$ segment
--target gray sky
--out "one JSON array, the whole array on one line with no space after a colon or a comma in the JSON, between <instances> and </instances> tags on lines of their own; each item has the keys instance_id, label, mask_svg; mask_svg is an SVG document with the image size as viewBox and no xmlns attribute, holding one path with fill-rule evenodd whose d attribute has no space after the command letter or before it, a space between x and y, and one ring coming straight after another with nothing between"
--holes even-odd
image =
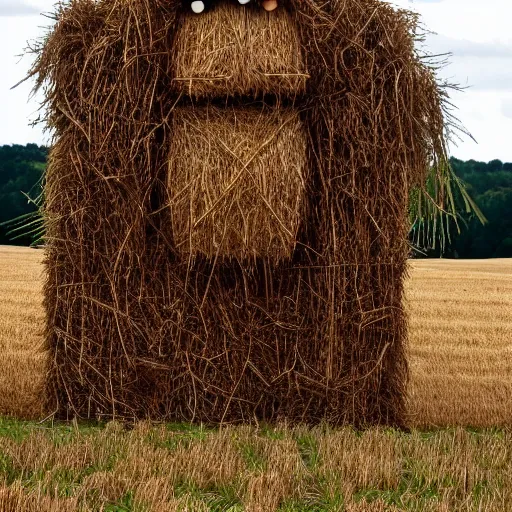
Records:
<instances>
[{"instance_id":1,"label":"gray sky","mask_svg":"<svg viewBox=\"0 0 512 512\"><path fill-rule=\"evenodd\" d=\"M453 94L452 101L458 108L457 116L476 139L478 144L467 138L451 149L452 155L462 159L474 159L486 161L496 158L512 162L512 35L509 22L512 18L512 0L393 0L394 4L416 10L421 14L426 27L437 34L428 38L427 48L436 53L453 52L452 64L442 71L442 76L468 88L465 92ZM46 140L40 127L29 127L29 120L35 118L38 104L36 100L27 101L32 86L25 83L13 92L8 89L23 77L30 65L30 59L18 57L26 46L27 41L33 40L42 34L49 21L38 13L52 11L55 0L0 0L0 117L0 144L24 143L31 142L42 143Z\"/></svg>"}]
</instances>

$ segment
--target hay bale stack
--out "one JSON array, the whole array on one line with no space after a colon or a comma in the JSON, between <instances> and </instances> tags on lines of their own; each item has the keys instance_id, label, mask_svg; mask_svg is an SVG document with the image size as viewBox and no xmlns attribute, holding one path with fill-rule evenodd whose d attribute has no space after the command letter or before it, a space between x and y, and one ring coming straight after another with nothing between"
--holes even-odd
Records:
<instances>
[{"instance_id":1,"label":"hay bale stack","mask_svg":"<svg viewBox=\"0 0 512 512\"><path fill-rule=\"evenodd\" d=\"M46 209L48 236L46 300L47 320L46 342L51 356L48 371L48 397L60 417L145 417L213 423L284 419L313 423L326 420L332 424L403 424L407 368L405 356L406 320L402 304L403 282L406 270L409 190L424 179L427 167L444 158L442 94L432 71L414 51L416 17L378 0L286 1L275 18L251 6L246 10L221 2L210 15L192 19L179 0L76 0L60 12L58 22L42 48L35 70L46 93L47 121L56 134L46 181ZM236 56L226 50L214 63L205 49L222 44L224 27L249 42L261 28L283 43L269 61L258 44L238 45ZM226 185L253 144L264 143L264 126L276 126L290 118L290 133L276 138L250 170L236 189ZM293 82L272 75L288 71L309 75ZM202 126L195 157L189 130ZM233 70L231 79L222 85L213 78ZM257 127L249 145L246 118ZM255 111L271 113L262 121L254 120ZM229 245L218 241L221 231L229 234ZM227 189L234 193L229 203L223 203ZM209 213L213 205L221 207L213 218ZM202 35L213 19L212 34ZM304 139L306 148L293 150Z\"/></svg>"},{"instance_id":2,"label":"hay bale stack","mask_svg":"<svg viewBox=\"0 0 512 512\"><path fill-rule=\"evenodd\" d=\"M249 107L223 108L211 106L202 108L181 107L174 111L171 129L172 136L170 145L168 181L173 242L176 250L184 257L201 254L212 259L220 257L242 261L267 258L277 263L284 259L290 259L294 251L299 224L304 215L307 169L306 136L300 117L294 109L275 109Z\"/></svg>"},{"instance_id":3,"label":"hay bale stack","mask_svg":"<svg viewBox=\"0 0 512 512\"><path fill-rule=\"evenodd\" d=\"M304 93L308 76L306 71L299 31L294 19L287 10L281 9L271 14L258 7L241 8L235 3L228 3L201 16L182 16L180 25L176 31L176 38L173 47L171 75L173 87L177 91L195 98L214 98L230 96L255 96L269 93L295 96Z\"/></svg>"}]
</instances>

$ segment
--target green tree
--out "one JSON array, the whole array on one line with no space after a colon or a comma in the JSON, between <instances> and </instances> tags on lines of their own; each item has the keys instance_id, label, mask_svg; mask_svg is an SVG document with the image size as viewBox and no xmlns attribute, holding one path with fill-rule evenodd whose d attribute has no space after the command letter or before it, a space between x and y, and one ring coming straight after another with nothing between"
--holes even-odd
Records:
<instances>
[{"instance_id":1,"label":"green tree","mask_svg":"<svg viewBox=\"0 0 512 512\"><path fill-rule=\"evenodd\" d=\"M37 211L36 206L30 201L28 197L37 197L41 192L41 181L46 165L48 150L35 144L27 144L26 146L16 145L8 145L0 146L0 224L21 217ZM12 236L8 235L8 228L0 225L0 244L14 243L28 245L32 240L31 236L26 236L13 242Z\"/></svg>"}]
</instances>

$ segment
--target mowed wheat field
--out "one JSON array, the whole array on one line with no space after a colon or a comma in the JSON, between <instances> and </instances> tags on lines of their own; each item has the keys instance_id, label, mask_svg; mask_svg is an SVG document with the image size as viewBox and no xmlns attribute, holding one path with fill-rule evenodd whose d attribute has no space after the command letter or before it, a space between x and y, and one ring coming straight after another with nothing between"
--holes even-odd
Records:
<instances>
[{"instance_id":1,"label":"mowed wheat field","mask_svg":"<svg viewBox=\"0 0 512 512\"><path fill-rule=\"evenodd\" d=\"M41 391L46 357L42 345L44 314L42 307L43 251L12 247L0 247L0 511L130 510L137 511L342 511L455 510L507 512L512 506L512 260L463 261L441 260L411 261L406 298L410 319L409 354L411 377L409 388L409 433L373 428L363 433L345 429L270 426L209 429L198 426L138 424L131 428L113 423L107 425L38 423L49 413L43 410Z\"/></svg>"}]
</instances>

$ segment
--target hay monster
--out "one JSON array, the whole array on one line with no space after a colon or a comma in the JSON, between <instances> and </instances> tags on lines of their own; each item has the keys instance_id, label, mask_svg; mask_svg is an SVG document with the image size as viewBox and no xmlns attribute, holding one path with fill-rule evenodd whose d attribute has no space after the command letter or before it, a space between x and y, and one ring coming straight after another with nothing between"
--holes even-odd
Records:
<instances>
[{"instance_id":1,"label":"hay monster","mask_svg":"<svg viewBox=\"0 0 512 512\"><path fill-rule=\"evenodd\" d=\"M245 7L219 1L211 11L198 16L178 0L75 0L59 11L57 22L41 50L34 70L46 96L46 120L55 137L46 179L47 271L46 292L49 408L60 417L149 418L213 423L287 419L298 423L403 424L407 371L405 355L406 321L401 299L406 270L409 190L423 180L428 167L444 157L442 91L414 48L416 17L378 0L283 0L272 14L252 2Z\"/></svg>"}]
</instances>

